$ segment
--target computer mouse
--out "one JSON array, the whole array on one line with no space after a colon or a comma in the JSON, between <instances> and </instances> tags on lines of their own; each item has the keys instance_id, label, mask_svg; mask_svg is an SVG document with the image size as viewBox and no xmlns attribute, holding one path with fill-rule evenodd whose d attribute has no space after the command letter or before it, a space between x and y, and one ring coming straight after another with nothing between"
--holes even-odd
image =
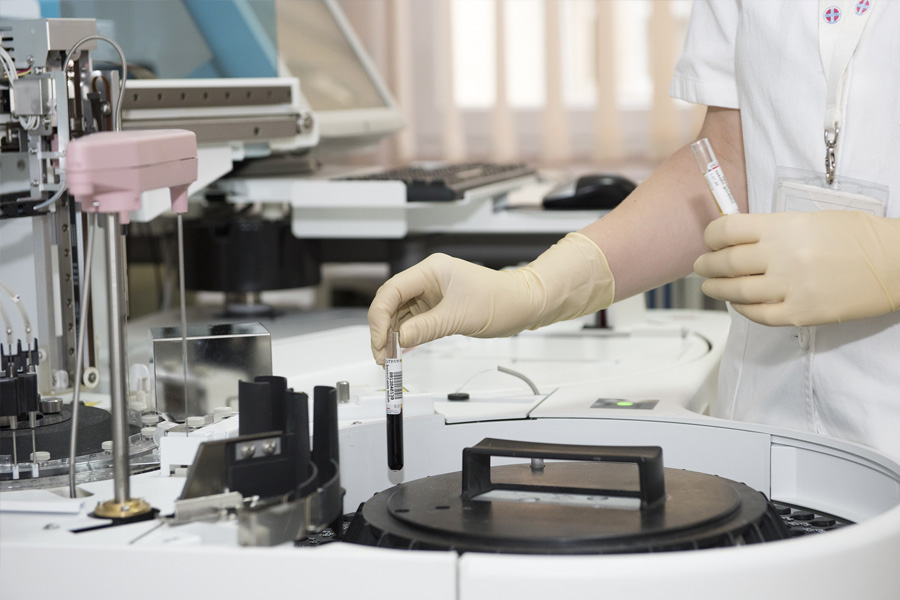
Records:
<instances>
[{"instance_id":1,"label":"computer mouse","mask_svg":"<svg viewBox=\"0 0 900 600\"><path fill-rule=\"evenodd\" d=\"M581 210L612 209L628 196L637 186L634 182L620 175L603 174L583 175L573 181L567 182L554 189L543 198L542 205L544 209L555 210Z\"/></svg>"}]
</instances>

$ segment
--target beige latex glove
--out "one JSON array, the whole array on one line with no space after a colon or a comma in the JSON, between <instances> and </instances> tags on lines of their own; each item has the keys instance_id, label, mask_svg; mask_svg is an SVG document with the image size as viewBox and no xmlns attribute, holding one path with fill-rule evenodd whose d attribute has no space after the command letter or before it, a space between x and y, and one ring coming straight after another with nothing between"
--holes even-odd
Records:
<instances>
[{"instance_id":1,"label":"beige latex glove","mask_svg":"<svg viewBox=\"0 0 900 600\"><path fill-rule=\"evenodd\" d=\"M705 231L705 242L712 252L702 255L695 263L695 272L709 278L703 285L703 291L711 297L731 302L735 310L752 320L767 325L786 325L803 326L827 324L881 315L900 308L900 220L873 216L857 211L824 211L813 213L740 214L723 217L711 223Z\"/></svg>"},{"instance_id":2,"label":"beige latex glove","mask_svg":"<svg viewBox=\"0 0 900 600\"><path fill-rule=\"evenodd\" d=\"M570 233L527 266L516 270L497 271L438 253L391 278L378 290L368 312L373 356L380 365L384 363L384 347L389 329L399 324L400 345L405 348L454 334L485 338L510 336L528 328L534 328L592 313L611 304L614 298L614 281L605 257L598 247L587 237L579 233Z\"/></svg>"}]
</instances>

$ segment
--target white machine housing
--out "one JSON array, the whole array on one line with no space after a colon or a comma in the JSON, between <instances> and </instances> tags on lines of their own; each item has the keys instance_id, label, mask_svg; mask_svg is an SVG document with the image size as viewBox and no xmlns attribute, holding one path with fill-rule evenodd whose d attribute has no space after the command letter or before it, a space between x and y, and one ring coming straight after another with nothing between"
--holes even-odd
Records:
<instances>
[{"instance_id":1,"label":"white machine housing","mask_svg":"<svg viewBox=\"0 0 900 600\"><path fill-rule=\"evenodd\" d=\"M160 592L239 598L256 592L261 581L274 592L298 589L332 598L387 597L400 598L493 599L501 595L535 599L565 595L641 598L673 597L698 598L895 598L900 581L900 463L861 446L807 433L720 420L688 409L702 410L705 386L714 376L727 326L724 313L650 311L647 324L626 334L591 337L563 327L496 341L450 338L407 351L403 362L412 392L405 424L406 461L402 471L390 472L385 464L385 420L358 413L377 389L378 367L362 363L368 329L359 325L275 341L275 371L293 366L287 378L295 390L344 378L353 382L350 402L341 406L340 457L346 511L394 484L461 469L461 450L489 437L545 442L601 445L660 445L667 467L698 471L740 481L780 502L838 516L857 524L818 535L734 548L632 555L552 556L390 550L335 542L318 548L296 548L289 544L268 548L239 547L234 520L172 527L151 522L73 533L98 523L89 516L94 498L65 499L49 491L9 492L0 495L1 577L11 595L73 593L107 595L125 590L133 598L156 598ZM165 514L171 513L184 478L158 471L132 477L132 489ZM564 339L592 357L581 365L580 377L549 360ZM103 563L140 565L144 574L164 574L157 585L136 584L129 569L110 569L101 577L83 575ZM591 408L604 396L658 401L648 408ZM512 364L539 388L538 395L514 375L484 371L499 360ZM449 403L444 396L471 375L469 403ZM84 493L104 498L113 482L83 483ZM48 559L57 567L56 578L26 576ZM211 425L211 436L227 435L239 416ZM640 357L656 344L657 349L639 370ZM692 337L703 339L704 352L693 346ZM668 332L674 322L683 330L678 336ZM542 346L548 354L526 356Z\"/></svg>"}]
</instances>

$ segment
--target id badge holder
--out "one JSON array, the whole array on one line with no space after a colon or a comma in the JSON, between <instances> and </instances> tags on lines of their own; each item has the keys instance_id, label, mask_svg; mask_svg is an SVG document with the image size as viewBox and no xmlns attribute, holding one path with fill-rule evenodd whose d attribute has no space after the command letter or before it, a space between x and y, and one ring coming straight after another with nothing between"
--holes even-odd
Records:
<instances>
[{"instance_id":1,"label":"id badge holder","mask_svg":"<svg viewBox=\"0 0 900 600\"><path fill-rule=\"evenodd\" d=\"M837 178L830 186L827 182L825 174L812 171L783 167L777 167L775 175L774 204L773 208L775 212L815 212L823 210L859 210L875 216L885 216L889 194L889 187L880 184L844 177Z\"/></svg>"}]
</instances>

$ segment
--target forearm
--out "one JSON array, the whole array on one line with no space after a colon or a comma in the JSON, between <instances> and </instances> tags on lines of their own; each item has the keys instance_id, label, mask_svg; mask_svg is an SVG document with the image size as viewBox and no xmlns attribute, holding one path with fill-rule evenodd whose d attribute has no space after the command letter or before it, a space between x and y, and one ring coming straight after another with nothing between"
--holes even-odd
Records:
<instances>
[{"instance_id":1,"label":"forearm","mask_svg":"<svg viewBox=\"0 0 900 600\"><path fill-rule=\"evenodd\" d=\"M685 146L671 156L617 208L580 232L593 240L605 255L615 279L615 299L620 300L672 281L691 272L694 261L707 250L703 240L703 233L707 225L720 214L689 147ZM747 212L746 178L739 110L712 107L708 111L698 138L708 137L736 200L742 212Z\"/></svg>"},{"instance_id":2,"label":"forearm","mask_svg":"<svg viewBox=\"0 0 900 600\"><path fill-rule=\"evenodd\" d=\"M671 157L615 211L580 232L565 237L524 268L499 272L444 255L434 255L389 279L377 292L368 312L373 355L382 364L388 329L399 327L401 346L407 348L449 335L460 334L481 337L499 337L598 311L613 302L689 273L694 260L704 251L703 230L719 213L688 147ZM709 138L730 181L738 203L746 211L746 191L739 114L736 110L709 109L700 135Z\"/></svg>"}]
</instances>

